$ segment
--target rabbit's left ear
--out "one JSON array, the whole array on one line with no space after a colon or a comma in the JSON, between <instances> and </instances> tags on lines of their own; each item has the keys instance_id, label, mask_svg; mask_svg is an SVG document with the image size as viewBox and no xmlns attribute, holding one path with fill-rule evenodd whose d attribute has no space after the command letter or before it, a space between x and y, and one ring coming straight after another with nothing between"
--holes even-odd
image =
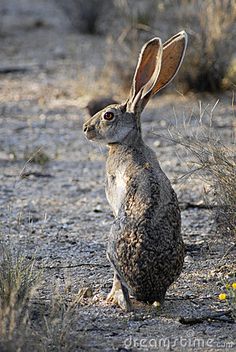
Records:
<instances>
[{"instance_id":1,"label":"rabbit's left ear","mask_svg":"<svg viewBox=\"0 0 236 352\"><path fill-rule=\"evenodd\" d=\"M158 76L161 68L162 54L162 43L160 38L153 38L144 45L141 51L135 72L131 89L129 98L127 104L127 110L131 112L135 112L138 110L141 112L146 104L143 105L143 99L146 95L150 94Z\"/></svg>"}]
</instances>

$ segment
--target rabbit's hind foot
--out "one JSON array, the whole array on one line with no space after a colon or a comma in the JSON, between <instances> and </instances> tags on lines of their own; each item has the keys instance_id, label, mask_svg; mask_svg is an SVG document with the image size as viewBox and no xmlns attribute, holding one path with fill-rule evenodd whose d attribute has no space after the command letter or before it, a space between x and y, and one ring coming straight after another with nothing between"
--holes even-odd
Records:
<instances>
[{"instance_id":1,"label":"rabbit's hind foot","mask_svg":"<svg viewBox=\"0 0 236 352\"><path fill-rule=\"evenodd\" d=\"M132 311L132 305L129 297L129 293L127 288L122 284L116 273L115 273L114 277L113 284L111 291L108 295L106 300L107 302L111 302L116 305L117 305L122 309L128 312Z\"/></svg>"}]
</instances>

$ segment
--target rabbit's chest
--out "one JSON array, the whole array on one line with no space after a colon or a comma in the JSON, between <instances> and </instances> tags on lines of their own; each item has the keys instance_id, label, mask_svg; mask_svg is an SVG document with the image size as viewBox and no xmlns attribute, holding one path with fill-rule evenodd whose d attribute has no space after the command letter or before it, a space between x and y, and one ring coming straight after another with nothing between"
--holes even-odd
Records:
<instances>
[{"instance_id":1,"label":"rabbit's chest","mask_svg":"<svg viewBox=\"0 0 236 352\"><path fill-rule=\"evenodd\" d=\"M124 200L126 193L125 171L126 170L117 170L116 172L112 173L107 173L106 186L106 196L115 216L117 216L120 209Z\"/></svg>"}]
</instances>

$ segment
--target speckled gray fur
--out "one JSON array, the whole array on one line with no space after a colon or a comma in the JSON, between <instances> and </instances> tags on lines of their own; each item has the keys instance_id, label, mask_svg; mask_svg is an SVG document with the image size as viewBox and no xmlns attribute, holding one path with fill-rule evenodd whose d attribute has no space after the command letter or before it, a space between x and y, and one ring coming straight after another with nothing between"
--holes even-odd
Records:
<instances>
[{"instance_id":1,"label":"speckled gray fur","mask_svg":"<svg viewBox=\"0 0 236 352\"><path fill-rule=\"evenodd\" d=\"M107 183L106 190L108 201L113 195L112 189L115 187L117 170L123 169L123 177L126 184L126 188L123 200L111 229L108 245L108 255L119 275L134 297L142 301L152 302L157 301L162 302L168 287L179 275L182 269L184 254L184 248L181 236L181 226L180 213L176 196L168 179L161 169L153 152L144 143L141 147L125 147L121 145L114 145L110 147L107 163ZM111 201L111 207L115 203Z\"/></svg>"}]
</instances>

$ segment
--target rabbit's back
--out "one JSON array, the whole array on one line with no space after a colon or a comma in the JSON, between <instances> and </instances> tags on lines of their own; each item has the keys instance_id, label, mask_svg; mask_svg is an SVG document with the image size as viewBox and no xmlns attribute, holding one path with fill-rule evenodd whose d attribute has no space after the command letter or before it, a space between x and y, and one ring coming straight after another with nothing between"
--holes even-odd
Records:
<instances>
[{"instance_id":1,"label":"rabbit's back","mask_svg":"<svg viewBox=\"0 0 236 352\"><path fill-rule=\"evenodd\" d=\"M151 302L156 300L162 301L169 286L179 275L183 266L184 250L181 235L181 221L177 198L168 179L161 169L152 150L145 146L139 150L117 151L114 155L110 154L111 159L108 158L107 171L108 175L107 188L108 200L112 203L112 200L120 199L111 205L116 209L115 214L116 218L111 230L108 248L108 256L126 285L137 299ZM118 199L114 192L118 192ZM119 180L116 185L116 176Z\"/></svg>"}]
</instances>

